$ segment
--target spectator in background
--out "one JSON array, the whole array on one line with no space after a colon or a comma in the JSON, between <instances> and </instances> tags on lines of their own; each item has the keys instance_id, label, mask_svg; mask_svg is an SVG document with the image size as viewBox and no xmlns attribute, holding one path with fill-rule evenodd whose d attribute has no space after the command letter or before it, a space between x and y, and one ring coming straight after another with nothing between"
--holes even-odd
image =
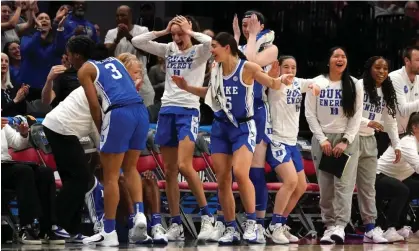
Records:
<instances>
[{"instance_id":1,"label":"spectator in background","mask_svg":"<svg viewBox=\"0 0 419 251\"><path fill-rule=\"evenodd\" d=\"M14 87L12 83L10 78L9 65L9 60L6 54L2 53L1 56L1 100L2 116L14 116L20 114L26 114L26 104L25 99L29 92L29 88L26 84L19 88Z\"/></svg>"},{"instance_id":2,"label":"spectator in background","mask_svg":"<svg viewBox=\"0 0 419 251\"><path fill-rule=\"evenodd\" d=\"M20 20L19 18L23 12L22 11L21 1L16 1L15 3L16 9L12 17L12 11L11 6L4 2L1 3L1 50L3 50L6 43L14 41L19 41L19 36L23 35L29 28L33 27L34 21L35 10L37 10L36 1L33 1L29 7L25 12L28 21L23 23L18 24Z\"/></svg>"},{"instance_id":3,"label":"spectator in background","mask_svg":"<svg viewBox=\"0 0 419 251\"><path fill-rule=\"evenodd\" d=\"M86 35L90 37L94 42L99 42L99 37L97 36L95 26L89 21L85 19L84 14L85 16L86 5L85 1L73 1L73 10L69 15L64 25L64 31L66 42L70 38L75 35Z\"/></svg>"},{"instance_id":4,"label":"spectator in background","mask_svg":"<svg viewBox=\"0 0 419 251\"><path fill-rule=\"evenodd\" d=\"M14 42L10 42L6 43L3 51L9 58L9 66L11 81L16 84L18 84L22 83L20 73L21 57L20 46L20 42L16 41L12 41Z\"/></svg>"},{"instance_id":5,"label":"spectator in background","mask_svg":"<svg viewBox=\"0 0 419 251\"><path fill-rule=\"evenodd\" d=\"M64 27L63 26L66 18L64 16L58 25L57 31L53 32L52 30L50 17L45 12L38 15L36 22L36 32L31 36L23 36L21 43L22 62L21 69L22 73L21 78L23 82L31 86L31 92L27 99L30 100L41 99L41 93L51 67L60 63L60 59L65 49Z\"/></svg>"},{"instance_id":6,"label":"spectator in background","mask_svg":"<svg viewBox=\"0 0 419 251\"><path fill-rule=\"evenodd\" d=\"M94 25L97 37L99 41L101 40L100 35L101 37L100 27L96 22Z\"/></svg>"},{"instance_id":7,"label":"spectator in background","mask_svg":"<svg viewBox=\"0 0 419 251\"><path fill-rule=\"evenodd\" d=\"M404 9L405 16L408 17L417 22L419 21L419 11L418 13L419 8L418 3L415 1L410 1L406 2Z\"/></svg>"},{"instance_id":8,"label":"spectator in background","mask_svg":"<svg viewBox=\"0 0 419 251\"><path fill-rule=\"evenodd\" d=\"M55 222L55 179L52 169L47 167L31 166L18 162L14 162L7 149L11 147L16 150L21 150L29 147L29 142L28 137L29 129L27 123L22 123L17 127L18 132L9 126L7 118L2 118L1 123L1 158L2 162L1 173L1 189L12 189L16 192L19 209L19 216L21 229L18 235L19 242L23 244L36 245L41 245L43 242L49 244L65 244L65 241L58 238L52 231L52 226ZM40 227L39 235L32 225L36 219L39 219Z\"/></svg>"},{"instance_id":9,"label":"spectator in background","mask_svg":"<svg viewBox=\"0 0 419 251\"><path fill-rule=\"evenodd\" d=\"M211 37L212 38L214 38L215 34L214 31L211 30L211 29L207 29L203 31L203 34L205 34Z\"/></svg>"},{"instance_id":10,"label":"spectator in background","mask_svg":"<svg viewBox=\"0 0 419 251\"><path fill-rule=\"evenodd\" d=\"M149 2L142 4L140 7L140 16L137 21L138 25L147 27L148 30L163 30L165 27L163 20L160 18L155 16L155 7L154 3L150 3ZM154 65L157 64L157 56L150 54L148 54L147 59L147 66L146 64L147 69L151 69L149 68ZM164 37L159 37L161 38L156 39L156 42L164 43L168 43L171 41Z\"/></svg>"},{"instance_id":11,"label":"spectator in background","mask_svg":"<svg viewBox=\"0 0 419 251\"><path fill-rule=\"evenodd\" d=\"M77 71L70 64L67 59L67 55L64 54L62 57L61 65L57 65L52 67L48 76L44 87L42 91L42 95L41 97L42 103L50 105L53 109L61 102L73 91L80 86L77 76Z\"/></svg>"},{"instance_id":12,"label":"spectator in background","mask_svg":"<svg viewBox=\"0 0 419 251\"><path fill-rule=\"evenodd\" d=\"M152 85L154 89L155 93L154 103L156 104L161 103L161 99L163 95L165 82L166 69L165 62L164 58L160 57L158 57L158 59L157 64L151 67L148 76Z\"/></svg>"},{"instance_id":13,"label":"spectator in background","mask_svg":"<svg viewBox=\"0 0 419 251\"><path fill-rule=\"evenodd\" d=\"M372 1L368 3L373 6L374 6L375 12L375 17L386 15L392 15L403 14L403 8L397 5L397 2L389 1Z\"/></svg>"},{"instance_id":14,"label":"spectator in background","mask_svg":"<svg viewBox=\"0 0 419 251\"><path fill-rule=\"evenodd\" d=\"M144 105L149 106L154 103L155 92L153 88L147 75L147 67L146 69L147 60L146 53L134 47L131 43L131 39L135 36L137 36L148 32L147 27L143 27L132 23L132 12L130 6L123 5L117 8L116 14L116 18L117 28L112 29L107 32L105 39L105 45L109 50L111 55L113 55L116 57L122 53L127 52L136 55L138 59L143 65L143 69L144 75L143 84L140 89L139 92L144 100Z\"/></svg>"}]
</instances>

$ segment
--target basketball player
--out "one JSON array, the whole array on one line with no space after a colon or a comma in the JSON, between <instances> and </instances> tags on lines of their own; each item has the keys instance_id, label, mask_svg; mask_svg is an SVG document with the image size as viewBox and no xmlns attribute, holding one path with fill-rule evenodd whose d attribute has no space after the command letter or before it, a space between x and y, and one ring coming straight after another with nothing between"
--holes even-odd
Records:
<instances>
[{"instance_id":1,"label":"basketball player","mask_svg":"<svg viewBox=\"0 0 419 251\"><path fill-rule=\"evenodd\" d=\"M363 241L367 243L387 243L386 234L384 234L380 227L375 227L375 222L377 217L376 200L375 183L377 168L377 144L375 136L375 131L382 131L386 128L392 144L394 151L395 158L394 163L400 162L401 154L399 144L399 139L396 115L397 96L391 80L389 76L389 66L387 60L379 56L375 56L368 59L364 66L363 79L358 81L364 88L363 110L359 135L359 156L356 180L356 184L358 193L357 197L361 215L365 228L365 232ZM380 124L382 120L385 124Z\"/></svg>"},{"instance_id":2,"label":"basketball player","mask_svg":"<svg viewBox=\"0 0 419 251\"><path fill-rule=\"evenodd\" d=\"M271 141L270 137L272 133L272 128L269 107L266 95L266 88L256 82L254 85L254 115L257 131L257 135L255 152L252 161L252 166L250 170L250 178L255 188L256 196L256 203L257 225L260 231L264 231L264 226L268 195L268 191L266 186L265 173L265 164L267 144ZM252 11L246 11L242 23L242 29L248 44L239 47L249 61L256 63L266 70L268 66L275 61L278 55L278 48L273 44L274 36L274 32L269 30L264 29L265 18L260 12ZM211 241L217 241L222 235L225 229L224 218L220 207L218 207L218 215ZM236 14L233 20L233 29L236 42L239 43L241 34L237 16ZM261 244L266 243L264 235L260 235L257 242Z\"/></svg>"},{"instance_id":3,"label":"basketball player","mask_svg":"<svg viewBox=\"0 0 419 251\"><path fill-rule=\"evenodd\" d=\"M346 52L340 47L334 47L329 52L329 56L325 65L324 74L317 77L314 79L321 78L327 80L329 83L326 90L321 90L320 96L316 97L309 91L306 96L305 105L305 113L310 129L313 133L312 144L312 154L317 173L317 176L320 188L320 206L322 215L322 219L327 229L319 242L329 244L335 243L340 244L344 244L345 234L344 229L350 220L352 197L355 184L359 153L359 138L358 134L362 115L363 94L364 94L362 86L351 77L349 73ZM323 154L330 156L339 157L343 153L347 154L351 156L343 173L342 177L338 179L333 175L324 171L319 170L320 162Z\"/></svg>"},{"instance_id":4,"label":"basketball player","mask_svg":"<svg viewBox=\"0 0 419 251\"><path fill-rule=\"evenodd\" d=\"M134 230L130 232L130 242L142 241L150 238L147 234L147 223L144 211L141 180L136 169L137 162L141 150L145 148L148 129L148 113L142 99L136 91L133 80L121 62L111 57L101 61L89 60L94 43L91 39L85 36L78 36L69 40L67 44L67 54L70 62L78 71L78 76L80 83L84 90L89 104L91 114L96 127L100 134L100 156L104 174L104 199L105 209L104 226L101 232L83 240L83 244L95 244L105 246L119 246L118 238L115 228L115 221L116 211L119 200L119 189L118 185L119 171L122 166L129 191L134 204L135 211L134 224ZM102 102L101 106L98 97Z\"/></svg>"},{"instance_id":5,"label":"basketball player","mask_svg":"<svg viewBox=\"0 0 419 251\"><path fill-rule=\"evenodd\" d=\"M210 105L215 112L215 119L212 125L211 138L211 151L219 189L219 196L226 223L226 230L219 240L219 244L228 244L240 242L240 237L235 220L235 203L232 192L232 169L239 188L240 196L246 212L247 220L243 238L250 243L258 243L259 235L265 234L256 227L255 198L255 189L249 177L250 167L256 143L256 128L253 116L253 85L255 80L261 84L270 88L279 89L283 80L290 84L294 76L290 75L274 79L265 74L260 66L254 63L246 61L246 57L240 52L233 36L222 31L212 40L212 53L216 62L211 70L211 85L207 87L199 87L188 85L185 79L179 76L172 77L178 86L182 89L202 97L206 97L206 103Z\"/></svg>"},{"instance_id":6,"label":"basketball player","mask_svg":"<svg viewBox=\"0 0 419 251\"><path fill-rule=\"evenodd\" d=\"M272 113L272 125L273 131L271 144L268 146L267 157L267 162L275 171L277 175L281 177L283 184L276 195L275 202L271 224L267 227L265 232L268 237L272 238L273 242L280 244L296 243L300 240L289 232L290 228L287 225L287 218L300 198L305 193L307 185L301 154L296 144L297 140L299 125L300 110L302 98L302 93L313 91L318 95L321 87L323 88L328 85L328 81L321 81L319 78L317 81L294 78L293 84L289 86L284 86L279 90L269 89L268 98L270 109ZM279 73L296 75L297 67L295 58L291 56L281 56L278 61L274 63L268 74L272 77L278 77ZM279 65L281 71L276 71Z\"/></svg>"},{"instance_id":7,"label":"basketball player","mask_svg":"<svg viewBox=\"0 0 419 251\"><path fill-rule=\"evenodd\" d=\"M200 118L199 109L199 98L178 88L171 78L172 75L183 76L188 82L198 86L203 85L207 60L210 58L211 38L206 35L193 31L192 26L196 24L193 19L179 16L170 21L166 29L161 31L152 31L132 38L132 44L137 48L160 57L166 58L166 77L164 93L162 99L162 106L159 114L155 139L156 144L160 145L165 167L166 189L171 216L171 225L167 231L168 241L184 240L184 232L179 209L179 198L178 175L179 171L186 179L201 209L201 229L198 236L198 240L207 240L211 235L213 230L214 218L209 211L201 180L192 165L194 147L197 136ZM169 34L172 36L173 42L165 44L150 41ZM193 40L198 40L200 44L193 45Z\"/></svg>"}]
</instances>

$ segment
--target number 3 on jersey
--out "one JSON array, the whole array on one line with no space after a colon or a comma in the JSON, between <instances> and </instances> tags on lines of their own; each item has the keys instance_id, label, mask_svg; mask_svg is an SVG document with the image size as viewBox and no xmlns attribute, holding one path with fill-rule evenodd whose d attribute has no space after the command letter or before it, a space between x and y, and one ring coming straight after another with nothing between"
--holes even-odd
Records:
<instances>
[{"instance_id":1,"label":"number 3 on jersey","mask_svg":"<svg viewBox=\"0 0 419 251\"><path fill-rule=\"evenodd\" d=\"M112 63L109 63L103 66L107 69L111 69L110 70L113 74L111 75L112 77L113 78L117 80L117 79L121 79L123 77L121 73L117 70L116 66Z\"/></svg>"}]
</instances>

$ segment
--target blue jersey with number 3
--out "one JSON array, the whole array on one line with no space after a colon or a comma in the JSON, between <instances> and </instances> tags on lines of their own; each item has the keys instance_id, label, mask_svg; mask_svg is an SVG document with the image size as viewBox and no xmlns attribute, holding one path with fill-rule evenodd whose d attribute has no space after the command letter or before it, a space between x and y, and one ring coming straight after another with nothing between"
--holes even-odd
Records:
<instances>
[{"instance_id":1,"label":"blue jersey with number 3","mask_svg":"<svg viewBox=\"0 0 419 251\"><path fill-rule=\"evenodd\" d=\"M135 85L131 77L122 63L117 59L113 57L110 57L106 59L101 61L88 60L88 62L92 64L96 67L97 71L97 78L94 84L99 95L102 99L102 106L103 112L107 110L109 106L124 106L137 103L141 103L144 101L135 88Z\"/></svg>"}]
</instances>

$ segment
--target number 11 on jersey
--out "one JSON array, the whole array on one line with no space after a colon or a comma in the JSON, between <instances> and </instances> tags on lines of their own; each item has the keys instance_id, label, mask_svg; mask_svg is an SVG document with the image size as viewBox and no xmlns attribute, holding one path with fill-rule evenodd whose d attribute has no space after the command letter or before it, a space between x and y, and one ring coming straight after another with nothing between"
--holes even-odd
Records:
<instances>
[{"instance_id":1,"label":"number 11 on jersey","mask_svg":"<svg viewBox=\"0 0 419 251\"><path fill-rule=\"evenodd\" d=\"M180 70L178 69L173 69L173 74L177 76L180 76Z\"/></svg>"}]
</instances>

